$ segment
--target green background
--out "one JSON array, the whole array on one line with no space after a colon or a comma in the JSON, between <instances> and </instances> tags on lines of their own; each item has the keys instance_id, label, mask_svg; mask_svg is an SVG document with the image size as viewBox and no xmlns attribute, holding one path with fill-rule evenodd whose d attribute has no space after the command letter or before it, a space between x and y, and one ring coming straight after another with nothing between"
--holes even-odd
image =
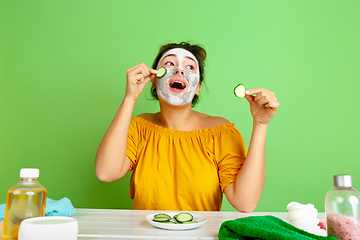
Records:
<instances>
[{"instance_id":1,"label":"green background","mask_svg":"<svg viewBox=\"0 0 360 240\"><path fill-rule=\"evenodd\" d=\"M324 199L327 191L332 188L332 174L352 174L354 188L360 189L359 139L360 41L360 1L304 0L249 1L237 0L230 1L186 0L178 1L102 0L96 1L0 0L0 203L5 202L7 190L19 180L19 170L24 167L40 168L40 181L48 190L48 197L55 199L69 197L76 208L100 208L131 209L132 203L128 194L130 174L115 183L104 183L97 180L94 171L94 160L97 148L124 96L126 69L143 62L150 66L161 45L170 42L189 41L203 45L208 53L205 71L205 83L200 92L200 101L194 110L223 117L234 123L248 145L251 134L252 120L247 101L234 98L233 89L236 84L243 83L249 88L263 87L274 91L281 105L277 114L269 125L267 140L267 177L263 195L255 211L285 211L288 202L312 203L320 211L324 211ZM137 101L133 114L159 111L158 102L150 100L149 85ZM235 211L225 199L222 210Z\"/></svg>"}]
</instances>

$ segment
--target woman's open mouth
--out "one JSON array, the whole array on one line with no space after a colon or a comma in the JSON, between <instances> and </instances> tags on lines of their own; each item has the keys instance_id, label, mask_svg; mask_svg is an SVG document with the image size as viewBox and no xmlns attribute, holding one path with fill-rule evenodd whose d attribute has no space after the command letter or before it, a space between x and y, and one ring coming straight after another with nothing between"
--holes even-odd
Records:
<instances>
[{"instance_id":1,"label":"woman's open mouth","mask_svg":"<svg viewBox=\"0 0 360 240\"><path fill-rule=\"evenodd\" d=\"M170 80L169 85L170 89L175 92L182 92L187 86L187 84L185 80L179 78L175 78Z\"/></svg>"}]
</instances>

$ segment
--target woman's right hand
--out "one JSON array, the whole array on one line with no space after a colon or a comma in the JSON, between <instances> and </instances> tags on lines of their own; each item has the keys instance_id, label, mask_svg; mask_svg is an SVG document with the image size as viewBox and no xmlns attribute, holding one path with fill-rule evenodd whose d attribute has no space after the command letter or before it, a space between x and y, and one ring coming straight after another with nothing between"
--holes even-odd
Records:
<instances>
[{"instance_id":1,"label":"woman's right hand","mask_svg":"<svg viewBox=\"0 0 360 240\"><path fill-rule=\"evenodd\" d=\"M157 71L153 69L148 67L143 63L142 63L128 69L126 73L127 75L127 81L125 98L128 98L133 100L136 101L146 85L146 84L155 79Z\"/></svg>"}]
</instances>

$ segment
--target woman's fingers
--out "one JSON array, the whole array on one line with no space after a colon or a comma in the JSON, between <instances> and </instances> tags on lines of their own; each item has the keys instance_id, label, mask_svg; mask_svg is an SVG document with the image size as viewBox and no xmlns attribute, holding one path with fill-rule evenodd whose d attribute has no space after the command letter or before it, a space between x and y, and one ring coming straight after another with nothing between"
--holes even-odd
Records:
<instances>
[{"instance_id":1,"label":"woman's fingers","mask_svg":"<svg viewBox=\"0 0 360 240\"><path fill-rule=\"evenodd\" d=\"M135 66L128 69L127 68L126 75L127 79L126 92L126 97L129 97L135 100L137 100L138 96L139 96L145 87L150 81L154 80L156 75L157 71L146 66L144 62Z\"/></svg>"},{"instance_id":2,"label":"woman's fingers","mask_svg":"<svg viewBox=\"0 0 360 240\"><path fill-rule=\"evenodd\" d=\"M147 77L154 75L158 72L157 71L148 67L143 63L142 63L128 69L127 72L128 77L131 83L139 83L148 82L152 79Z\"/></svg>"},{"instance_id":3,"label":"woman's fingers","mask_svg":"<svg viewBox=\"0 0 360 240\"><path fill-rule=\"evenodd\" d=\"M275 107L277 106L276 102L277 104L277 98L274 96L264 95L262 96L256 100L258 104L262 106L263 104L266 107Z\"/></svg>"},{"instance_id":4,"label":"woman's fingers","mask_svg":"<svg viewBox=\"0 0 360 240\"><path fill-rule=\"evenodd\" d=\"M265 95L260 97L258 97L258 94L255 98L255 100L258 104L258 105L262 106L269 103L270 99L269 96Z\"/></svg>"},{"instance_id":5,"label":"woman's fingers","mask_svg":"<svg viewBox=\"0 0 360 240\"><path fill-rule=\"evenodd\" d=\"M150 73L150 74L154 74L154 75L158 73L158 71L148 67L148 69Z\"/></svg>"},{"instance_id":6,"label":"woman's fingers","mask_svg":"<svg viewBox=\"0 0 360 240\"><path fill-rule=\"evenodd\" d=\"M252 100L251 99L257 103L257 104L261 106L275 108L279 107L279 103L277 102L277 98L275 97L275 93L263 88L257 88L255 89L250 89L246 91L247 100L248 99Z\"/></svg>"},{"instance_id":7,"label":"woman's fingers","mask_svg":"<svg viewBox=\"0 0 360 240\"><path fill-rule=\"evenodd\" d=\"M275 108L279 108L280 103L277 101L277 99L274 101L270 101L264 106L266 107Z\"/></svg>"},{"instance_id":8,"label":"woman's fingers","mask_svg":"<svg viewBox=\"0 0 360 240\"><path fill-rule=\"evenodd\" d=\"M279 106L279 102L277 100L274 93L266 89L260 88L256 88L258 89L251 89L246 91L246 99L249 100L251 113L254 119L254 122L262 124L267 124L277 112Z\"/></svg>"},{"instance_id":9,"label":"woman's fingers","mask_svg":"<svg viewBox=\"0 0 360 240\"><path fill-rule=\"evenodd\" d=\"M134 77L137 82L144 82L144 80L145 76L143 74L139 73L140 74L136 74L135 77Z\"/></svg>"},{"instance_id":10,"label":"woman's fingers","mask_svg":"<svg viewBox=\"0 0 360 240\"><path fill-rule=\"evenodd\" d=\"M139 64L133 67L128 69L127 72L127 74L131 76L136 76L134 75L140 74L145 75L145 76L149 74L149 69L151 68L148 68L144 63L140 63L142 64Z\"/></svg>"}]
</instances>

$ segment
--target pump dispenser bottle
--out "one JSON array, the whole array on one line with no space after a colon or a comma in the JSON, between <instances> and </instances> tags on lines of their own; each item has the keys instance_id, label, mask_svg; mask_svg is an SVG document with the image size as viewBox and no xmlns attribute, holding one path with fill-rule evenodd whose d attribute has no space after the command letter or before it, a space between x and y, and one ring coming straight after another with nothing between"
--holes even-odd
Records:
<instances>
[{"instance_id":1,"label":"pump dispenser bottle","mask_svg":"<svg viewBox=\"0 0 360 240\"><path fill-rule=\"evenodd\" d=\"M333 175L334 187L326 194L325 203L325 208L327 227L328 236L332 236L337 238L341 240L360 239L360 196L359 192L352 187L352 180L351 175Z\"/></svg>"},{"instance_id":2,"label":"pump dispenser bottle","mask_svg":"<svg viewBox=\"0 0 360 240\"><path fill-rule=\"evenodd\" d=\"M45 212L47 191L37 180L39 176L39 169L23 168L20 172L20 182L13 186L9 189L7 195L5 213L2 240L13 240L18 238L18 232L20 224L23 220L28 218L45 216Z\"/></svg>"}]
</instances>

